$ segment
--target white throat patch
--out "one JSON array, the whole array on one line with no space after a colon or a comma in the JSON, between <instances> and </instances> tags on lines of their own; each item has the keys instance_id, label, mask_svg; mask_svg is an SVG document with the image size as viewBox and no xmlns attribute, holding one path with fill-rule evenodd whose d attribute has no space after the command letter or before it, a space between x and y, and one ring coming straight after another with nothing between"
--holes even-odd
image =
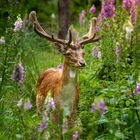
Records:
<instances>
[{"instance_id":1,"label":"white throat patch","mask_svg":"<svg viewBox=\"0 0 140 140\"><path fill-rule=\"evenodd\" d=\"M69 74L70 74L70 78L74 79L76 75L76 71L74 69L70 69Z\"/></svg>"}]
</instances>

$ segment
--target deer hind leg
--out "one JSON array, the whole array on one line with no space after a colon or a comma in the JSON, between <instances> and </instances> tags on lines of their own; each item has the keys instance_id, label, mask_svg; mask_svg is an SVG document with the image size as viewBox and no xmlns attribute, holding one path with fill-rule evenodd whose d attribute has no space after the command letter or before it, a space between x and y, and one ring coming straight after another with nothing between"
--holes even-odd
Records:
<instances>
[{"instance_id":1,"label":"deer hind leg","mask_svg":"<svg viewBox=\"0 0 140 140\"><path fill-rule=\"evenodd\" d=\"M42 114L44 109L44 106L45 96L37 94L39 95L36 96L36 100L37 112L38 114Z\"/></svg>"}]
</instances>

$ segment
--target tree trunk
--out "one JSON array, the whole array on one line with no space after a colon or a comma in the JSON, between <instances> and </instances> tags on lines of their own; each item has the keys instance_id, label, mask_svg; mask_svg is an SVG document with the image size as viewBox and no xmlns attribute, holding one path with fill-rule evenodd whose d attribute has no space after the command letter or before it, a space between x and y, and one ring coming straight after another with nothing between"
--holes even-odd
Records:
<instances>
[{"instance_id":1,"label":"tree trunk","mask_svg":"<svg viewBox=\"0 0 140 140\"><path fill-rule=\"evenodd\" d=\"M58 37L62 39L66 39L65 38L67 34L68 29L70 21L70 15L69 6L70 0L58 0L58 12L59 20L58 18L59 22L59 30Z\"/></svg>"}]
</instances>

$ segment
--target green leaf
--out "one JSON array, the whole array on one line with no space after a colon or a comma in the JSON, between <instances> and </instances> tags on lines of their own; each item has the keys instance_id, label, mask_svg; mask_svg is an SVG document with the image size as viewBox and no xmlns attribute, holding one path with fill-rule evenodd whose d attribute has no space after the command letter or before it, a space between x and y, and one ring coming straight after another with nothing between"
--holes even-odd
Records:
<instances>
[{"instance_id":1,"label":"green leaf","mask_svg":"<svg viewBox=\"0 0 140 140\"><path fill-rule=\"evenodd\" d=\"M124 134L119 131L118 130L115 134L116 137L122 139L124 139Z\"/></svg>"},{"instance_id":2,"label":"green leaf","mask_svg":"<svg viewBox=\"0 0 140 140\"><path fill-rule=\"evenodd\" d=\"M133 126L133 128L135 132L136 133L138 133L136 134L140 133L140 123L136 122Z\"/></svg>"},{"instance_id":3,"label":"green leaf","mask_svg":"<svg viewBox=\"0 0 140 140\"><path fill-rule=\"evenodd\" d=\"M107 118L103 117L101 117L101 118L98 122L98 124L102 124L107 123L109 122Z\"/></svg>"},{"instance_id":4,"label":"green leaf","mask_svg":"<svg viewBox=\"0 0 140 140\"><path fill-rule=\"evenodd\" d=\"M131 102L127 100L125 103L126 103L126 106L128 106L132 103Z\"/></svg>"}]
</instances>

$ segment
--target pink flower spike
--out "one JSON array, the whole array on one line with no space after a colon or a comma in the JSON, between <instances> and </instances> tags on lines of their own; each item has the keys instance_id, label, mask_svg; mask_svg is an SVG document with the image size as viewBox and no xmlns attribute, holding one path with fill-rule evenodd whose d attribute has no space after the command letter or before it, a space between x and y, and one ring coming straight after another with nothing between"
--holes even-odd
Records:
<instances>
[{"instance_id":1,"label":"pink flower spike","mask_svg":"<svg viewBox=\"0 0 140 140\"><path fill-rule=\"evenodd\" d=\"M128 11L130 11L131 8L134 3L135 0L123 0L123 2L122 7Z\"/></svg>"},{"instance_id":2,"label":"pink flower spike","mask_svg":"<svg viewBox=\"0 0 140 140\"><path fill-rule=\"evenodd\" d=\"M96 7L94 5L90 8L89 12L92 16L96 11Z\"/></svg>"},{"instance_id":3,"label":"pink flower spike","mask_svg":"<svg viewBox=\"0 0 140 140\"><path fill-rule=\"evenodd\" d=\"M11 76L11 80L15 81L19 84L22 84L23 82L23 78L24 74L23 76L24 72L24 69L21 63L19 63L18 66L15 66L13 72Z\"/></svg>"},{"instance_id":4,"label":"pink flower spike","mask_svg":"<svg viewBox=\"0 0 140 140\"><path fill-rule=\"evenodd\" d=\"M137 19L137 10L136 5L133 5L131 8L130 12L130 16L132 24L135 24Z\"/></svg>"},{"instance_id":5,"label":"pink flower spike","mask_svg":"<svg viewBox=\"0 0 140 140\"><path fill-rule=\"evenodd\" d=\"M136 4L139 5L140 5L140 0L136 0Z\"/></svg>"},{"instance_id":6,"label":"pink flower spike","mask_svg":"<svg viewBox=\"0 0 140 140\"><path fill-rule=\"evenodd\" d=\"M115 15L115 11L114 0L102 0L102 4L101 11L99 15L99 20L102 22L105 18L112 19Z\"/></svg>"}]
</instances>

